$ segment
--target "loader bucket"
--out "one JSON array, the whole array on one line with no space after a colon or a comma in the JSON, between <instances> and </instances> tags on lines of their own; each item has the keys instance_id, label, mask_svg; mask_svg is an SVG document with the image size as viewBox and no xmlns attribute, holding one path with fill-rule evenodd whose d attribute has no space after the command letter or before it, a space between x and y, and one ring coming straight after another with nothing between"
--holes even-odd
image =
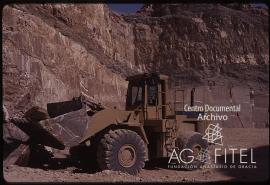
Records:
<instances>
[{"instance_id":1,"label":"loader bucket","mask_svg":"<svg viewBox=\"0 0 270 185\"><path fill-rule=\"evenodd\" d=\"M64 144L66 146L71 147L79 144L80 140L81 140L84 133L87 128L88 121L89 117L87 114L85 109L84 108L79 110L70 112L67 113L53 118L40 121L39 124L40 125L48 132L52 133L57 140Z\"/></svg>"},{"instance_id":2,"label":"loader bucket","mask_svg":"<svg viewBox=\"0 0 270 185\"><path fill-rule=\"evenodd\" d=\"M14 124L28 135L30 136L31 140L38 144L42 144L48 146L58 149L63 149L67 146L70 147L78 144L82 137L84 132L87 128L88 116L84 108L79 110L66 113L67 114L60 115L56 117L39 121L40 122L35 122L28 120L24 118L20 119L16 118L10 119Z\"/></svg>"},{"instance_id":3,"label":"loader bucket","mask_svg":"<svg viewBox=\"0 0 270 185\"><path fill-rule=\"evenodd\" d=\"M58 116L72 111L76 111L83 108L83 104L80 98L74 98L70 101L58 102L52 103L48 103L47 106L47 111L50 117L53 118Z\"/></svg>"}]
</instances>

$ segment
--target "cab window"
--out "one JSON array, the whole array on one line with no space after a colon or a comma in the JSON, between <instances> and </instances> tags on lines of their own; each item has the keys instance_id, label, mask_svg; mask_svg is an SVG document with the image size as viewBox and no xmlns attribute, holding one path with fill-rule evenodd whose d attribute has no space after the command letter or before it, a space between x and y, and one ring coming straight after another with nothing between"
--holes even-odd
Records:
<instances>
[{"instance_id":1,"label":"cab window","mask_svg":"<svg viewBox=\"0 0 270 185\"><path fill-rule=\"evenodd\" d=\"M130 106L134 106L141 105L143 102L143 86L139 84L130 84L130 86L128 90L128 94L127 105Z\"/></svg>"},{"instance_id":2,"label":"cab window","mask_svg":"<svg viewBox=\"0 0 270 185\"><path fill-rule=\"evenodd\" d=\"M155 85L148 85L147 92L147 101L149 106L153 106L157 105L158 101L157 103L157 86Z\"/></svg>"}]
</instances>

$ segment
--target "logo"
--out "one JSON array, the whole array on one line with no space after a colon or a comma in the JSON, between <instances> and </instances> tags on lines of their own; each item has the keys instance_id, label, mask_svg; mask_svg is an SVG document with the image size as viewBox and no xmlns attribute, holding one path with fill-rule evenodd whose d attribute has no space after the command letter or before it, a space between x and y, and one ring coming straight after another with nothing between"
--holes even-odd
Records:
<instances>
[{"instance_id":1,"label":"logo","mask_svg":"<svg viewBox=\"0 0 270 185\"><path fill-rule=\"evenodd\" d=\"M201 147L199 151L194 150L194 151L190 148L177 148L179 147L174 148L169 159L168 164L168 168L186 168L184 169L193 168L257 168L256 163L254 160L253 148L247 149L249 148L235 148L219 147L223 145L223 137L221 133L222 128L218 124L210 124L205 131L205 135L201 138L206 140L208 143L212 143L213 145L206 148ZM215 147L210 150L214 152L210 156L210 151L209 147ZM231 158L226 157L228 154L232 156ZM211 156L213 158L211 161Z\"/></svg>"},{"instance_id":2,"label":"logo","mask_svg":"<svg viewBox=\"0 0 270 185\"><path fill-rule=\"evenodd\" d=\"M208 128L205 131L205 136L204 134L203 139L206 139L208 143L216 144L221 145L223 145L222 138L224 137L221 135L221 131L222 129L219 125L219 123L215 124L209 124Z\"/></svg>"},{"instance_id":3,"label":"logo","mask_svg":"<svg viewBox=\"0 0 270 185\"><path fill-rule=\"evenodd\" d=\"M199 152L197 158L196 156L196 160L197 160L203 163L207 163L210 164L211 162L210 152L209 152L208 148L204 149L201 149Z\"/></svg>"}]
</instances>

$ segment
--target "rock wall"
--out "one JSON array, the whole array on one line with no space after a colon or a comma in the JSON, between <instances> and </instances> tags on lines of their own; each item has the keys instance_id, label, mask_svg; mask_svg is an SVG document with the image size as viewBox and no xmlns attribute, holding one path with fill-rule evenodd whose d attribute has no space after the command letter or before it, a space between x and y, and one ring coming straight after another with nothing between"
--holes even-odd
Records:
<instances>
[{"instance_id":1,"label":"rock wall","mask_svg":"<svg viewBox=\"0 0 270 185\"><path fill-rule=\"evenodd\" d=\"M189 89L196 86L206 86L213 82L218 86L227 87L236 87L241 89L252 88L255 92L255 100L259 102L252 112L246 111L249 115L255 115L250 119L260 120L259 112L264 112L263 121L267 117L269 104L265 100L269 100L269 55L268 14L267 10L234 4L165 4L146 5L138 12L134 14L120 15L108 9L107 5L99 4L14 4L3 7L3 35L2 39L3 47L3 79L4 103L10 113L27 110L34 105L45 107L48 102L64 101L83 93L108 106L117 106L123 108L127 83L124 77L142 72L157 71L169 75L172 80L180 80L185 87ZM214 97L216 93L212 92L208 95ZM245 90L239 90L245 94Z\"/></svg>"},{"instance_id":2,"label":"rock wall","mask_svg":"<svg viewBox=\"0 0 270 185\"><path fill-rule=\"evenodd\" d=\"M221 5L203 4L181 4L173 5L156 4L145 6L139 15L130 15L125 17L126 20L134 25L134 30L136 51L135 56L137 62L149 71L156 70L166 74L185 73L187 77L192 77L200 83L205 83L210 77L216 81L225 81L220 76L227 78L231 81L236 78L239 83L242 79L254 81L259 75L261 79L257 80L263 82L267 81L269 74L268 68L269 64L269 52L268 19L268 15L263 15L245 10L238 11ZM252 70L256 67L256 73Z\"/></svg>"},{"instance_id":3,"label":"rock wall","mask_svg":"<svg viewBox=\"0 0 270 185\"><path fill-rule=\"evenodd\" d=\"M107 64L113 61L103 53L105 49L99 48L98 53L88 47L107 46L103 43L103 39L96 37L99 34L105 37L101 30L96 30L97 33L94 38L90 31L95 28L90 28L86 31L86 26L95 23L96 27L105 28L108 26L102 24L107 18L99 16L104 14L103 5L99 5L87 6L86 11L84 6L54 5L14 5L14 6L4 6L3 17L3 72L4 102L10 113L19 110L25 110L34 104L45 108L48 102L64 101L83 93L106 105L122 106L125 99L125 92L127 84L124 77L112 71ZM79 16L83 10L86 12L91 12L92 20L89 15ZM83 26L74 25L74 30L67 25L74 23L78 24L82 23ZM83 23L85 17L92 23L87 22ZM79 19L74 21L68 16ZM113 38L109 38L112 44ZM63 16L62 13L69 12ZM109 45L106 49L111 49ZM78 15L74 16L76 11Z\"/></svg>"}]
</instances>

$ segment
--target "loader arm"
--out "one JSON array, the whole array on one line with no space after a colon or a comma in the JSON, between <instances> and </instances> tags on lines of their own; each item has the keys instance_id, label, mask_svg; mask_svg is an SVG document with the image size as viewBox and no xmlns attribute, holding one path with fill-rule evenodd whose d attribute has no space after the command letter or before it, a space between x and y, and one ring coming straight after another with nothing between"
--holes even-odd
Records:
<instances>
[{"instance_id":1,"label":"loader arm","mask_svg":"<svg viewBox=\"0 0 270 185\"><path fill-rule=\"evenodd\" d=\"M141 124L139 121L139 116L137 115L132 111L128 111L113 109L104 109L94 114L89 120L86 129L80 142L81 143L85 142L85 141L99 132L112 125L124 125L134 127L140 127L141 129Z\"/></svg>"}]
</instances>

